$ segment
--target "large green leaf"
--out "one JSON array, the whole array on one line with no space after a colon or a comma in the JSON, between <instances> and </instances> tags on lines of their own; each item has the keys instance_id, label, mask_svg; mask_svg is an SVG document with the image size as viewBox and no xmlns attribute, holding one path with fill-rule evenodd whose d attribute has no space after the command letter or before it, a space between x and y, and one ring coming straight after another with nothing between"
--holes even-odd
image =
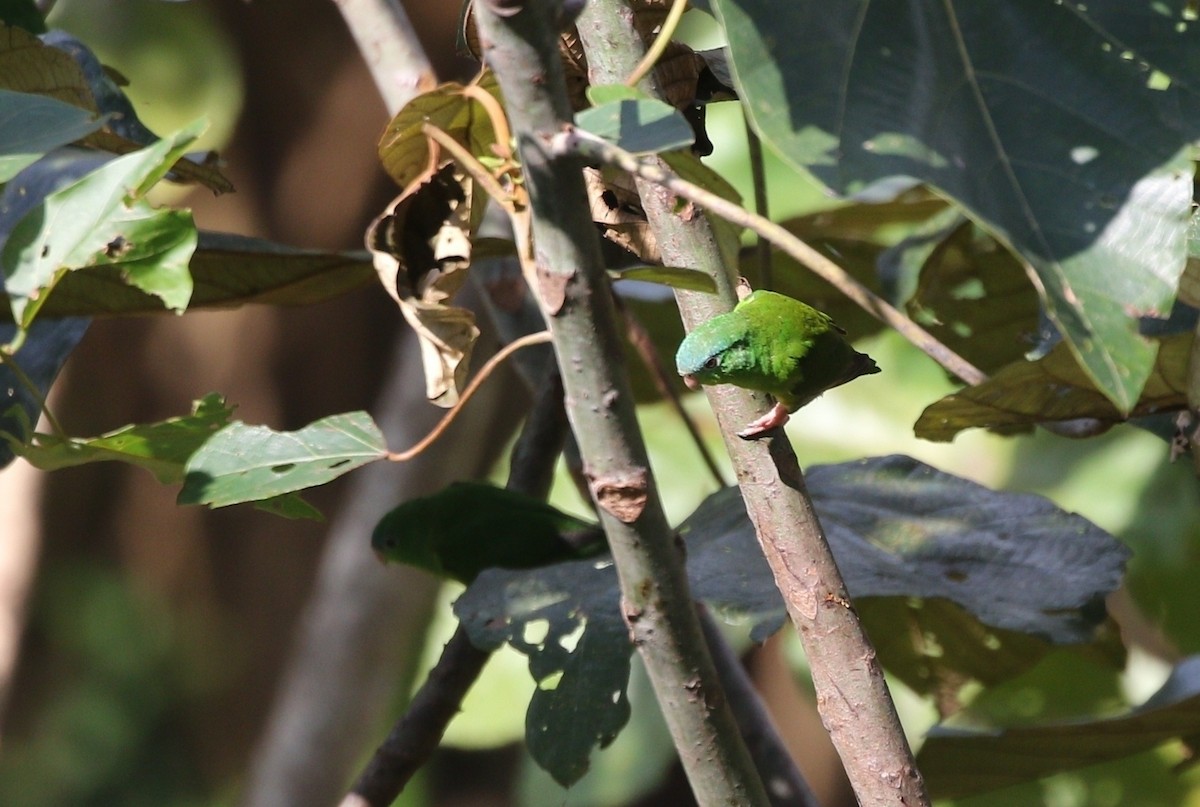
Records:
<instances>
[{"instance_id":1,"label":"large green leaf","mask_svg":"<svg viewBox=\"0 0 1200 807\"><path fill-rule=\"evenodd\" d=\"M993 492L905 457L886 457L810 469L808 485L851 594L856 598L879 598L879 606L863 609L869 632L887 639L879 645L880 661L920 691L935 694L947 713L963 683L974 680L990 683L1030 668L1055 644L1094 642L1104 619L1103 597L1118 585L1128 551L1099 528L1037 496ZM491 649L506 641L528 657L539 688L530 706L528 740L537 760L566 785L585 773L590 749L609 740L628 718L624 692L630 646L619 608L620 593L612 564L605 558L567 563L531 571L484 570L454 606L475 644ZM736 488L710 496L679 528L687 543L687 566L693 594L725 617L750 624L752 638L762 640L785 622L784 607Z\"/></svg>"},{"instance_id":2,"label":"large green leaf","mask_svg":"<svg viewBox=\"0 0 1200 807\"><path fill-rule=\"evenodd\" d=\"M49 194L14 226L0 254L0 261L13 318L23 327L28 327L63 276L84 266L118 265L129 282L179 311L185 308L191 293L191 279L185 268L197 238L189 213L151 208L144 200L145 193L164 175L200 133L203 124L197 123L140 151L113 160L61 190Z\"/></svg>"},{"instance_id":3,"label":"large green leaf","mask_svg":"<svg viewBox=\"0 0 1200 807\"><path fill-rule=\"evenodd\" d=\"M1137 333L1137 316L1166 314L1183 264L1192 179L1185 149L1200 130L1194 83L1200 72L1200 29L1189 23L1186 0L1150 4L1108 0L1084 4L1018 0L1001 4L923 0L878 5L857 0L775 2L771 0L714 0L713 7L726 26L737 89L756 128L788 161L807 168L836 191L852 195L888 179L893 190L907 177L929 182L947 193L1034 267L1048 313L1096 385L1122 413L1131 411L1152 368L1154 348Z\"/></svg>"},{"instance_id":4,"label":"large green leaf","mask_svg":"<svg viewBox=\"0 0 1200 807\"><path fill-rule=\"evenodd\" d=\"M51 150L79 139L100 128L104 120L91 111L47 97L0 89L0 184L7 182L23 169Z\"/></svg>"},{"instance_id":5,"label":"large green leaf","mask_svg":"<svg viewBox=\"0 0 1200 807\"><path fill-rule=\"evenodd\" d=\"M387 450L383 435L366 412L354 412L324 418L294 432L277 432L265 427L234 422L215 434L191 456L186 465L184 485L179 495L180 504L205 504L216 507L251 501L261 501L326 483L360 466L384 458Z\"/></svg>"}]
</instances>

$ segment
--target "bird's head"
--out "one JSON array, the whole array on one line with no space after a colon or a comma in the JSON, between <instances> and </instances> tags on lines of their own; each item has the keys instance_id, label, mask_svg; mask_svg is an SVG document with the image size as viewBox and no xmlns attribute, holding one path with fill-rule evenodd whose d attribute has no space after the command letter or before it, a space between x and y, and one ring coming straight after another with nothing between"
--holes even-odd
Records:
<instances>
[{"instance_id":1,"label":"bird's head","mask_svg":"<svg viewBox=\"0 0 1200 807\"><path fill-rule=\"evenodd\" d=\"M677 370L689 388L696 389L702 384L726 383L746 363L748 347L745 337L745 330L735 318L727 314L705 322L689 333L679 346L676 356Z\"/></svg>"},{"instance_id":2,"label":"bird's head","mask_svg":"<svg viewBox=\"0 0 1200 807\"><path fill-rule=\"evenodd\" d=\"M433 525L428 522L422 500L412 500L390 511L377 525L372 534L371 545L376 556L384 563L402 563L419 567L435 573L441 573L441 564L432 546Z\"/></svg>"}]
</instances>

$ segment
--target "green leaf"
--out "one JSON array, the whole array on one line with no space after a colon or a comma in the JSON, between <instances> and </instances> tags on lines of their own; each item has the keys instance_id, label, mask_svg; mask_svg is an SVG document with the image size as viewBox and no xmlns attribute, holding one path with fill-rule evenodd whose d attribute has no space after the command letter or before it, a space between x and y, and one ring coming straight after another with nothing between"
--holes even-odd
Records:
<instances>
[{"instance_id":1,"label":"green leaf","mask_svg":"<svg viewBox=\"0 0 1200 807\"><path fill-rule=\"evenodd\" d=\"M41 34L47 31L44 20L33 0L5 0L0 5L0 22L6 25L20 27L34 34Z\"/></svg>"},{"instance_id":2,"label":"green leaf","mask_svg":"<svg viewBox=\"0 0 1200 807\"><path fill-rule=\"evenodd\" d=\"M1191 656L1178 663L1165 684L1142 705L1118 716L1095 719L1076 719L1005 728L959 728L941 725L931 729L916 760L932 791L938 798L958 798L1043 777L1053 773L1105 762L1143 752L1176 738L1194 741L1200 718L1200 656Z\"/></svg>"},{"instance_id":3,"label":"green leaf","mask_svg":"<svg viewBox=\"0 0 1200 807\"><path fill-rule=\"evenodd\" d=\"M200 121L140 151L113 160L74 183L49 195L15 225L0 255L13 317L22 327L28 327L60 279L70 271L100 263L121 264L123 255L133 255L132 275L138 276L145 289L162 296L169 305L181 309L190 293L190 281L179 278L179 263L190 251L186 229L191 227L190 216L157 213L140 198L161 178L204 128ZM138 238L126 236L125 229Z\"/></svg>"},{"instance_id":4,"label":"green leaf","mask_svg":"<svg viewBox=\"0 0 1200 807\"><path fill-rule=\"evenodd\" d=\"M611 276L617 280L635 280L659 284L675 288L701 292L716 293L716 286L712 277L701 271L679 267L641 265L610 271Z\"/></svg>"},{"instance_id":5,"label":"green leaf","mask_svg":"<svg viewBox=\"0 0 1200 807\"><path fill-rule=\"evenodd\" d=\"M965 388L928 406L913 427L919 438L935 441L949 441L966 428L986 428L1005 433L1027 430L1037 424L1091 418L1107 423L1123 422L1126 418L1092 383L1065 345L1059 344L1044 357L1034 362L1022 361L1005 367L979 386ZM1190 333L1166 336L1161 340L1152 373L1132 411L1134 416L1186 408L1188 362L1193 339Z\"/></svg>"},{"instance_id":6,"label":"green leaf","mask_svg":"<svg viewBox=\"0 0 1200 807\"><path fill-rule=\"evenodd\" d=\"M51 150L75 141L99 129L104 124L104 120L91 111L47 97L0 89L0 184L7 182L22 170Z\"/></svg>"},{"instance_id":7,"label":"green leaf","mask_svg":"<svg viewBox=\"0 0 1200 807\"><path fill-rule=\"evenodd\" d=\"M127 426L94 438L65 438L54 435L37 434L34 444L25 444L11 435L5 435L16 453L41 470L55 470L93 462L118 461L146 468L163 484L180 483L184 477L184 465L192 454L229 421L232 410L219 394L211 393L195 403L191 415L172 418L156 423Z\"/></svg>"},{"instance_id":8,"label":"green leaf","mask_svg":"<svg viewBox=\"0 0 1200 807\"><path fill-rule=\"evenodd\" d=\"M289 493L283 495L260 501L254 503L255 508L289 519L301 519L319 521L325 521L322 512L302 498L298 493Z\"/></svg>"},{"instance_id":9,"label":"green leaf","mask_svg":"<svg viewBox=\"0 0 1200 807\"><path fill-rule=\"evenodd\" d=\"M592 106L595 107L624 100L642 100L650 97L635 87L630 87L623 84L607 84L605 85L589 85L585 92L586 97Z\"/></svg>"},{"instance_id":10,"label":"green leaf","mask_svg":"<svg viewBox=\"0 0 1200 807\"><path fill-rule=\"evenodd\" d=\"M201 232L189 265L194 289L187 309L225 308L247 304L306 305L321 302L375 282L377 276L366 253L337 253L299 249L260 239L231 234ZM39 312L48 317L159 313L164 311L161 300L126 282L124 264L98 264L65 274ZM11 312L0 310L0 321L11 319Z\"/></svg>"},{"instance_id":11,"label":"green leaf","mask_svg":"<svg viewBox=\"0 0 1200 807\"><path fill-rule=\"evenodd\" d=\"M354 412L323 418L295 432L277 432L265 427L235 422L213 435L186 463L184 485L179 495L179 503L221 507L242 502L263 500L326 483L362 465L384 458L387 451L383 435L366 412Z\"/></svg>"},{"instance_id":12,"label":"green leaf","mask_svg":"<svg viewBox=\"0 0 1200 807\"><path fill-rule=\"evenodd\" d=\"M1131 411L1153 366L1154 346L1137 334L1137 317L1166 315L1183 265L1192 180L1186 149L1200 127L1193 77L1199 73L1200 30L1187 23L1181 3L1166 12L1154 5L1112 0L1083 4L1022 1L1003 6L965 2L938 4L910 0L900 9L855 1L774 3L770 0L714 0L714 8L725 25L737 87L756 129L780 154L843 194L859 193L886 180L894 188L914 178L940 187L1033 266L1046 309L1095 385L1123 414ZM802 31L820 46L798 47L784 32ZM1156 69L1173 79L1166 90L1151 80Z\"/></svg>"},{"instance_id":13,"label":"green leaf","mask_svg":"<svg viewBox=\"0 0 1200 807\"><path fill-rule=\"evenodd\" d=\"M641 98L611 101L576 113L577 126L633 154L651 154L683 148L691 145L695 138L692 128L674 107L654 99Z\"/></svg>"},{"instance_id":14,"label":"green leaf","mask_svg":"<svg viewBox=\"0 0 1200 807\"><path fill-rule=\"evenodd\" d=\"M907 304L908 313L944 344L985 372L990 373L1022 358L1038 341L1040 308L1037 295L1020 261L993 238L968 221L935 239L920 264L916 289Z\"/></svg>"}]
</instances>

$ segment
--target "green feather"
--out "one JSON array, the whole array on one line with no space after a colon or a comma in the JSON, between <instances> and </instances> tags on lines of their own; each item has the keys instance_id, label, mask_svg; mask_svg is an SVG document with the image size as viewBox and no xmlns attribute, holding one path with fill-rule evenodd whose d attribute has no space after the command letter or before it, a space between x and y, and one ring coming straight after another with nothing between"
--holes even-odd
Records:
<instances>
[{"instance_id":1,"label":"green feather","mask_svg":"<svg viewBox=\"0 0 1200 807\"><path fill-rule=\"evenodd\" d=\"M865 374L878 373L879 369L871 358L855 350L844 337L844 333L829 316L795 299L772 292L759 290L749 295L731 311L702 323L683 340L675 357L679 374L702 384L729 384L769 393L790 411L806 404L827 390Z\"/></svg>"},{"instance_id":2,"label":"green feather","mask_svg":"<svg viewBox=\"0 0 1200 807\"><path fill-rule=\"evenodd\" d=\"M533 568L567 560L593 556L607 549L603 534L598 525L573 517L529 496L478 482L455 482L437 494L404 502L384 516L372 534L372 547L385 561L409 564L469 584L483 569L495 567L515 569Z\"/></svg>"}]
</instances>

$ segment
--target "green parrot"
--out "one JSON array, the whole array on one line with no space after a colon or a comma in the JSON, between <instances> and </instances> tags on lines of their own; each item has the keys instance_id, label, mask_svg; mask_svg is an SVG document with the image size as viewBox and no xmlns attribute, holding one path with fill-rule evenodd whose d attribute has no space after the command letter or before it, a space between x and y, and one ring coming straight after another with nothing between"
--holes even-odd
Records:
<instances>
[{"instance_id":1,"label":"green parrot","mask_svg":"<svg viewBox=\"0 0 1200 807\"><path fill-rule=\"evenodd\" d=\"M608 549L600 526L578 519L535 498L480 482L456 482L436 494L407 501L385 515L372 533L372 547L382 561L405 563L468 584L485 568L527 569L597 555Z\"/></svg>"},{"instance_id":2,"label":"green parrot","mask_svg":"<svg viewBox=\"0 0 1200 807\"><path fill-rule=\"evenodd\" d=\"M745 297L734 309L700 324L682 341L676 355L677 370L692 390L703 384L729 384L769 393L777 401L770 411L737 434L746 440L787 423L789 413L807 404L827 390L864 375L880 372L874 360L853 348L829 316L793 298L761 289Z\"/></svg>"}]
</instances>

